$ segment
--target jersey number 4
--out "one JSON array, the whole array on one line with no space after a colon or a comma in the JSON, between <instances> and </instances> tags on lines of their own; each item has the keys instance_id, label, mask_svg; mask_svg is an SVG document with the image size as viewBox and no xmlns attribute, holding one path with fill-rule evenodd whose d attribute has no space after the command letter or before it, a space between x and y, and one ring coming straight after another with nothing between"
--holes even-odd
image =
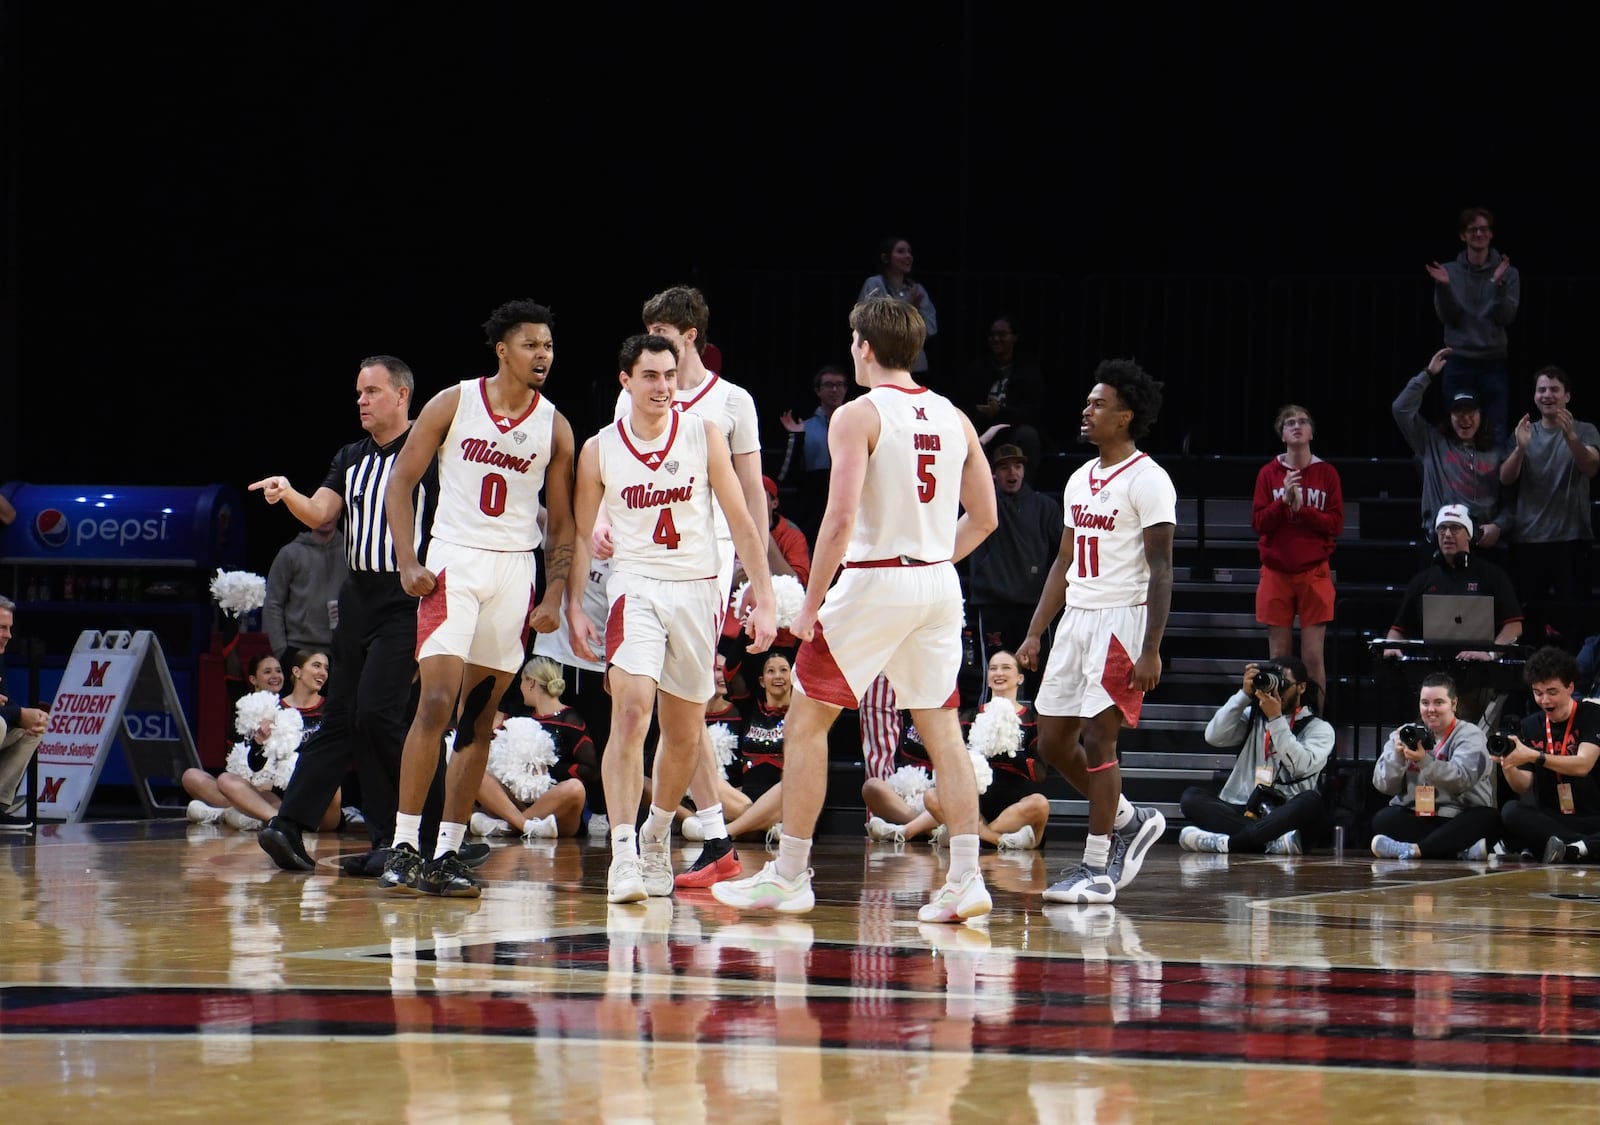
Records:
<instances>
[{"instance_id":1,"label":"jersey number 4","mask_svg":"<svg viewBox=\"0 0 1600 1125\"><path fill-rule=\"evenodd\" d=\"M1075 556L1077 565L1077 577L1082 578L1099 577L1098 536L1088 536L1079 534L1076 538Z\"/></svg>"},{"instance_id":2,"label":"jersey number 4","mask_svg":"<svg viewBox=\"0 0 1600 1125\"><path fill-rule=\"evenodd\" d=\"M676 529L670 508L662 508L652 535L652 541L662 545L669 550L676 550L682 538Z\"/></svg>"}]
</instances>

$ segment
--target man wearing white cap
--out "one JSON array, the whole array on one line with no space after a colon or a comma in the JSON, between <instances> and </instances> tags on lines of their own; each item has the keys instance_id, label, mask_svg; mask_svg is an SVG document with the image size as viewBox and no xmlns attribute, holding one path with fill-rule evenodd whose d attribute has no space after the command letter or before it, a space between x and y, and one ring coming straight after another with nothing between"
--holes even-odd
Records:
<instances>
[{"instance_id":1,"label":"man wearing white cap","mask_svg":"<svg viewBox=\"0 0 1600 1125\"><path fill-rule=\"evenodd\" d=\"M1495 645L1513 644L1521 637L1523 614L1510 580L1503 570L1486 560L1472 558L1471 551L1473 524L1465 504L1450 504L1440 508L1434 522L1437 550L1430 565L1413 578L1407 588L1398 613L1386 636L1390 640L1416 639L1422 636L1422 600L1424 595L1477 595L1494 598ZM1491 652L1463 652L1457 655L1463 660L1489 660L1494 658ZM1399 656L1399 651L1385 650L1385 656Z\"/></svg>"}]
</instances>

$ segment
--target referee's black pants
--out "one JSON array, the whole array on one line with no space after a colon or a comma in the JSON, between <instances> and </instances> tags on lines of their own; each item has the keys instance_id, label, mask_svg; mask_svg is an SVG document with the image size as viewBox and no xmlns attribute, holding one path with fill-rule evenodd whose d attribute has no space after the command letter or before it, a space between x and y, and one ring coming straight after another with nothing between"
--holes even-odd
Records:
<instances>
[{"instance_id":1,"label":"referee's black pants","mask_svg":"<svg viewBox=\"0 0 1600 1125\"><path fill-rule=\"evenodd\" d=\"M334 659L321 727L302 745L297 764L283 798L280 813L308 831L317 826L353 760L361 786L362 810L374 847L387 846L394 834L402 751L414 702L417 599L404 594L397 574L352 572L341 587ZM424 808L420 840L425 845L435 837L443 806L444 772L442 755Z\"/></svg>"}]
</instances>

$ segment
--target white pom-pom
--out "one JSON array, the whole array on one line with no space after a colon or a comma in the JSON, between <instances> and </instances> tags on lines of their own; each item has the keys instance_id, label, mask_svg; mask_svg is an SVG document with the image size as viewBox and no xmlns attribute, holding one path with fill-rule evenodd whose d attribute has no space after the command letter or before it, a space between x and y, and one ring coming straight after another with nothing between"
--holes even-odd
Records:
<instances>
[{"instance_id":1,"label":"white pom-pom","mask_svg":"<svg viewBox=\"0 0 1600 1125\"><path fill-rule=\"evenodd\" d=\"M929 771L922 767L906 765L899 768L887 779L892 790L915 812L919 813L925 810L923 793L934 784Z\"/></svg>"},{"instance_id":2,"label":"white pom-pom","mask_svg":"<svg viewBox=\"0 0 1600 1125\"><path fill-rule=\"evenodd\" d=\"M247 739L253 738L257 731L263 723L271 723L282 708L279 696L269 689L248 694L240 698L236 705L235 731Z\"/></svg>"},{"instance_id":3,"label":"white pom-pom","mask_svg":"<svg viewBox=\"0 0 1600 1125\"><path fill-rule=\"evenodd\" d=\"M252 745L248 742L235 743L227 756L225 764L226 771L240 777L253 787L263 789L272 787L273 764L269 759L260 771L253 770L248 762Z\"/></svg>"},{"instance_id":4,"label":"white pom-pom","mask_svg":"<svg viewBox=\"0 0 1600 1125\"><path fill-rule=\"evenodd\" d=\"M969 759L973 769L977 790L980 795L986 793L993 780L993 770L988 759L981 754L969 751Z\"/></svg>"},{"instance_id":5,"label":"white pom-pom","mask_svg":"<svg viewBox=\"0 0 1600 1125\"><path fill-rule=\"evenodd\" d=\"M724 778L726 778L728 769L735 761L738 738L725 723L716 723L709 727L710 738L717 762L722 771Z\"/></svg>"},{"instance_id":6,"label":"white pom-pom","mask_svg":"<svg viewBox=\"0 0 1600 1125\"><path fill-rule=\"evenodd\" d=\"M798 616L803 606L806 591L797 578L791 575L773 575L771 580L773 589L776 624L778 628L789 628ZM751 585L748 581L741 585L735 595L733 603L735 607L741 606Z\"/></svg>"},{"instance_id":7,"label":"white pom-pom","mask_svg":"<svg viewBox=\"0 0 1600 1125\"><path fill-rule=\"evenodd\" d=\"M550 788L549 768L556 763L557 757L554 743L551 737L536 720L528 717L515 717L507 720L495 735L490 747L487 766L489 773L502 783L515 799L526 804L535 800Z\"/></svg>"},{"instance_id":8,"label":"white pom-pom","mask_svg":"<svg viewBox=\"0 0 1600 1125\"><path fill-rule=\"evenodd\" d=\"M1008 699L996 698L987 703L973 721L969 731L968 749L988 759L1000 756L1015 757L1021 748L1022 724L1014 704Z\"/></svg>"},{"instance_id":9,"label":"white pom-pom","mask_svg":"<svg viewBox=\"0 0 1600 1125\"><path fill-rule=\"evenodd\" d=\"M265 605L266 582L262 576L246 571L224 571L219 568L210 583L210 591L213 599L221 609L235 618Z\"/></svg>"},{"instance_id":10,"label":"white pom-pom","mask_svg":"<svg viewBox=\"0 0 1600 1125\"><path fill-rule=\"evenodd\" d=\"M227 769L248 781L257 788L282 788L287 785L298 757L298 750L304 737L304 720L298 709L283 707L274 691L260 691L243 696L236 705L235 730L247 740L235 746L227 760ZM247 757L264 724L267 736L259 746L259 753L266 757L261 770L250 770Z\"/></svg>"}]
</instances>

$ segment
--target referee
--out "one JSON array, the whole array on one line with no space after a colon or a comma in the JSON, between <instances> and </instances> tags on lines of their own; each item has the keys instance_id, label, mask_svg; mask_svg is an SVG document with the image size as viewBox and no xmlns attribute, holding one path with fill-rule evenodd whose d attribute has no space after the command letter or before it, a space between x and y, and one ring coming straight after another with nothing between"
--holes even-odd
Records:
<instances>
[{"instance_id":1,"label":"referee","mask_svg":"<svg viewBox=\"0 0 1600 1125\"><path fill-rule=\"evenodd\" d=\"M349 575L340 589L332 674L321 726L304 744L278 813L259 833L260 847L285 871L311 871L315 864L305 849L301 834L317 824L354 758L372 851L341 864L346 874L377 877L395 828L401 753L407 727L407 708L415 671L418 601L402 590L383 499L390 472L410 430L409 407L415 390L410 366L390 355L362 360L356 386L360 423L368 436L339 450L322 485L309 497L294 489L285 476L271 476L249 485L271 503L283 502L299 521L315 528L343 516ZM437 465L431 463L414 496L417 526L406 529L420 557L425 557L438 496ZM443 797L443 770L437 771L424 815L423 836L435 833Z\"/></svg>"}]
</instances>

